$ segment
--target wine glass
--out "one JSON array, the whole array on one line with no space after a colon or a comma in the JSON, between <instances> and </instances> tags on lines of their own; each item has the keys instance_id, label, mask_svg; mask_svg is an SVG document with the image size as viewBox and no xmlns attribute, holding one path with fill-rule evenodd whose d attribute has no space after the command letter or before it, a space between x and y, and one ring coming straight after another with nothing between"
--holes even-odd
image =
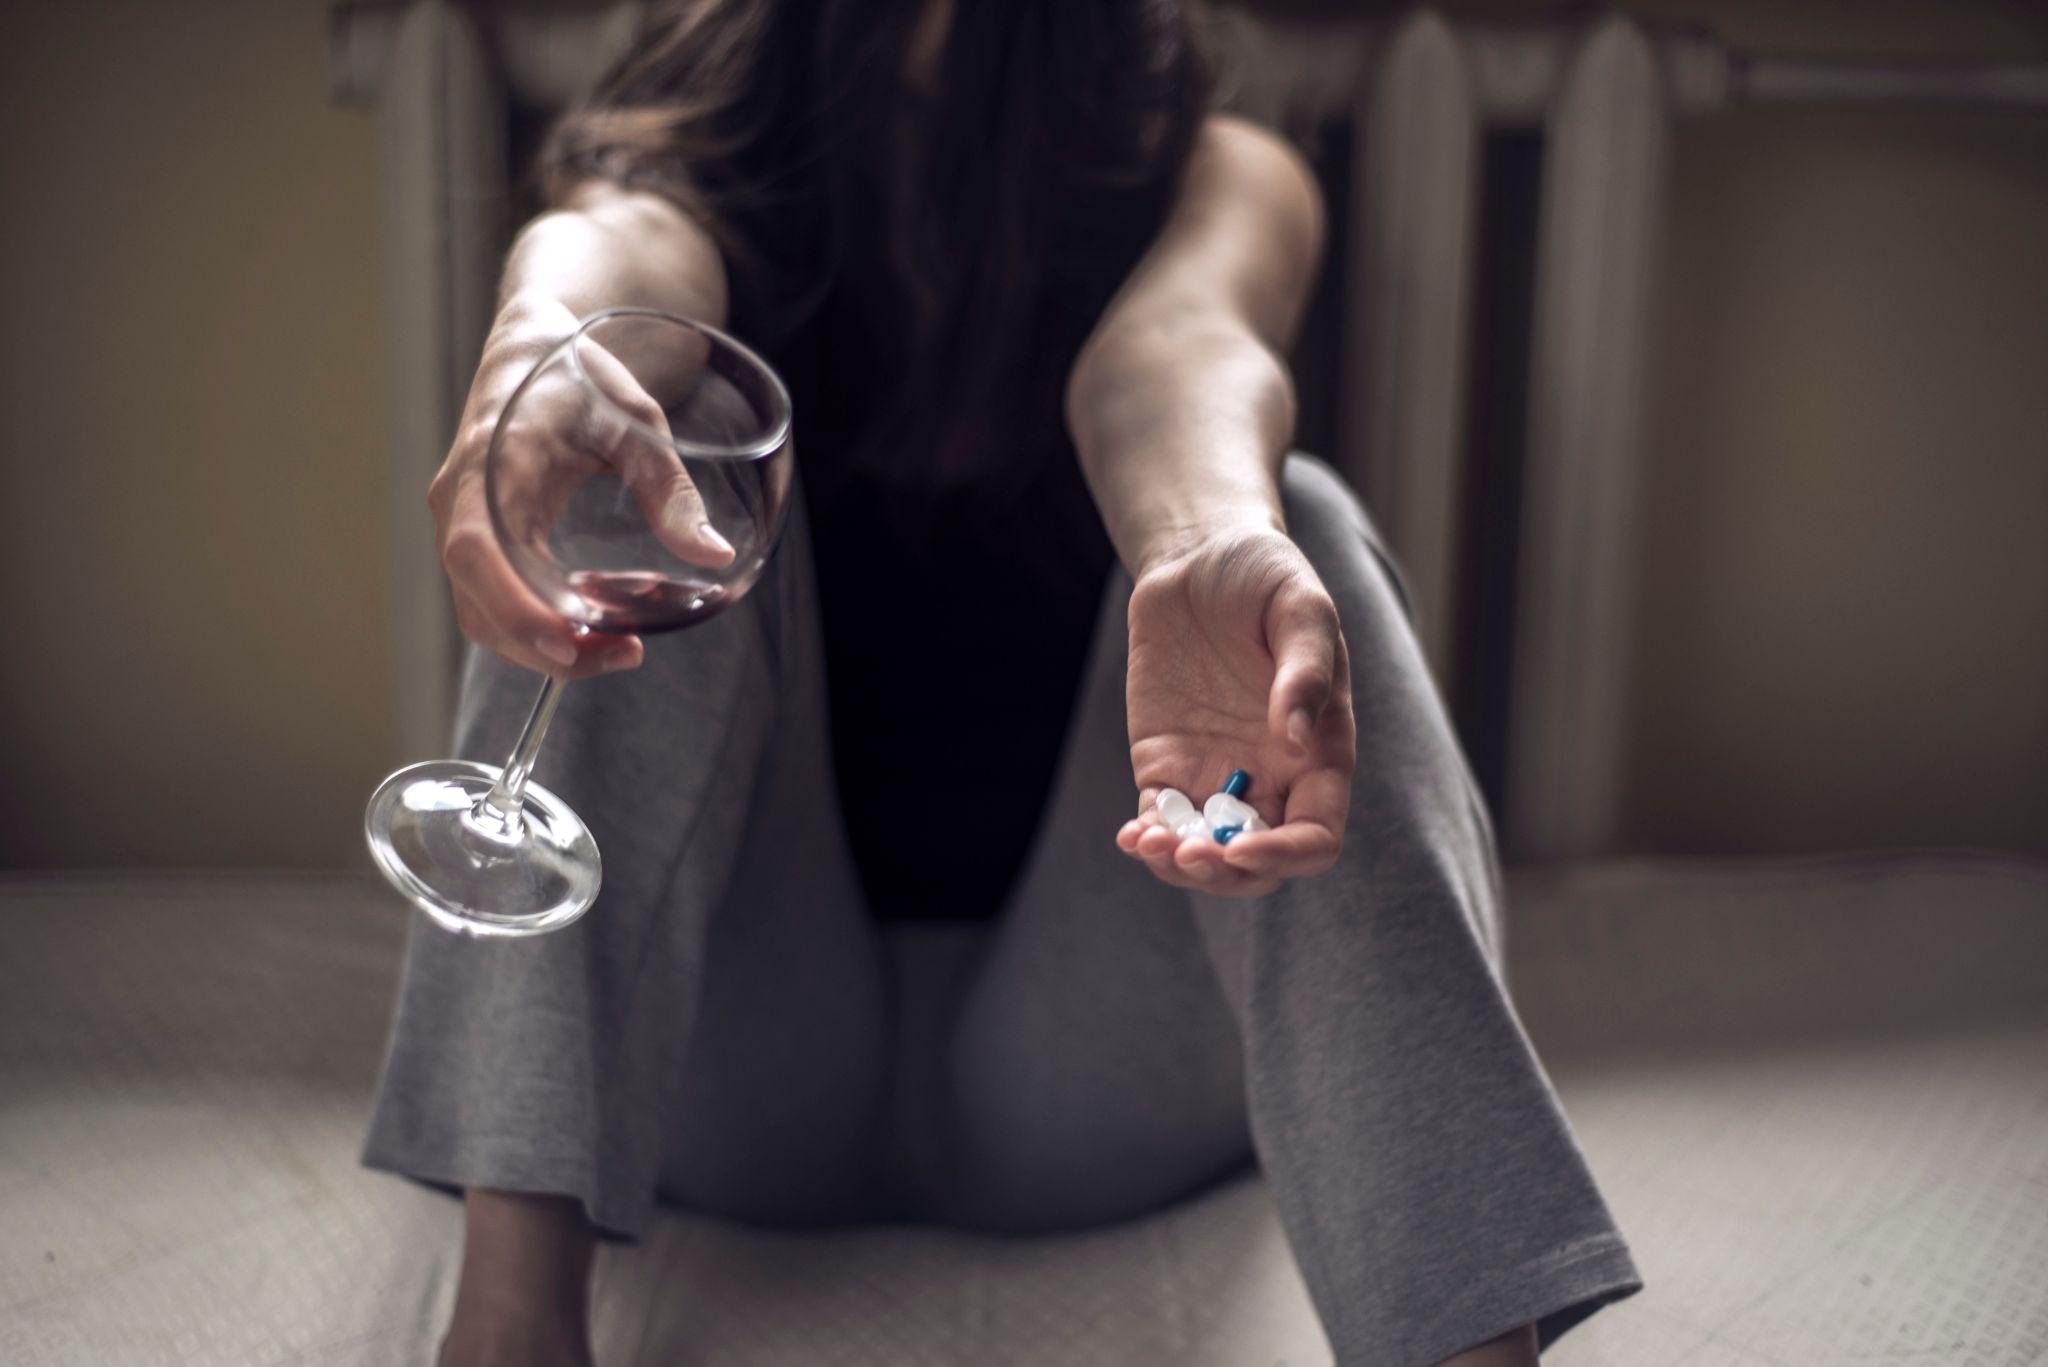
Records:
<instances>
[{"instance_id":1,"label":"wine glass","mask_svg":"<svg viewBox=\"0 0 2048 1367\"><path fill-rule=\"evenodd\" d=\"M782 381L760 356L716 328L653 310L615 309L593 315L548 352L514 391L496 423L485 465L487 501L496 538L507 559L534 593L584 631L655 633L690 627L734 605L756 581L784 525L793 467L791 402ZM445 759L410 765L384 779L365 811L365 832L373 858L390 883L444 928L476 936L529 936L565 927L589 909L601 882L601 860L591 832L565 802L531 779L535 762L565 682L550 676L504 766Z\"/></svg>"}]
</instances>

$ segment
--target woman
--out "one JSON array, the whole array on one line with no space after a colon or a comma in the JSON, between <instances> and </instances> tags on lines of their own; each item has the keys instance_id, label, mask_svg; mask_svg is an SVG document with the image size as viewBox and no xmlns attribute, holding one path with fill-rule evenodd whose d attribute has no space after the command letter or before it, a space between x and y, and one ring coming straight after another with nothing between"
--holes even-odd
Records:
<instances>
[{"instance_id":1,"label":"woman","mask_svg":"<svg viewBox=\"0 0 2048 1367\"><path fill-rule=\"evenodd\" d=\"M1212 113L1187 14L1172 2L860 5L829 0L703 0L667 11L544 152L552 208L520 233L459 436L430 494L471 659L459 728L464 754L500 754L523 714L527 669L618 678L567 694L544 775L602 833L608 880L598 908L565 933L503 945L416 934L366 1161L466 1191L466 1254L444 1364L588 1362L585 1298L594 1234L640 1235L659 1195L741 1219L805 1225L890 1217L1023 1231L1118 1220L1178 1199L1258 1159L1340 1363L1529 1364L1541 1344L1638 1281L1503 991L1496 961L1498 888L1487 825L1403 614L1399 586L1356 501L1326 466L1288 452L1293 399L1282 356L1304 305L1322 228L1314 181L1279 140ZM738 608L645 654L636 638L582 638L519 583L490 538L480 467L494 417L523 370L583 314L629 303L725 324L770 354L795 393L803 494L769 572ZM1151 808L1163 786L1203 797L1240 766L1269 829L1224 843L1174 836ZM885 953L880 920L983 917L972 959L943 973Z\"/></svg>"}]
</instances>

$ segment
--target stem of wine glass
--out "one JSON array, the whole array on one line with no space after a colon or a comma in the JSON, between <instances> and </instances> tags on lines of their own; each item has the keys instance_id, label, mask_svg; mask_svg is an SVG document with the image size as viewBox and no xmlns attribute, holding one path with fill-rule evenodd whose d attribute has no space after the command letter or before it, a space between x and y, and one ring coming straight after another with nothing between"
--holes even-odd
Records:
<instances>
[{"instance_id":1,"label":"stem of wine glass","mask_svg":"<svg viewBox=\"0 0 2048 1367\"><path fill-rule=\"evenodd\" d=\"M473 813L476 822L488 831L502 832L501 838L517 838L520 832L524 793L541 745L566 683L561 677L549 676L506 763L493 787L479 802Z\"/></svg>"}]
</instances>

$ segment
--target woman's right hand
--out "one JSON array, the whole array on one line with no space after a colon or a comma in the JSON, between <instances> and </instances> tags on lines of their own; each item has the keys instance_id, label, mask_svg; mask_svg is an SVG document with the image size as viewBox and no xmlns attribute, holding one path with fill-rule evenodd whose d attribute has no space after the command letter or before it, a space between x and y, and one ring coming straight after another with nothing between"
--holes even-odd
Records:
<instances>
[{"instance_id":1,"label":"woman's right hand","mask_svg":"<svg viewBox=\"0 0 2048 1367\"><path fill-rule=\"evenodd\" d=\"M516 295L507 300L488 335L450 450L428 488L427 503L436 523L436 542L462 632L472 641L514 665L563 677L581 677L637 666L641 657L641 643L634 637L583 632L534 593L517 574L498 545L486 501L485 463L500 412L527 373L561 340L575 330L580 320L557 299Z\"/></svg>"},{"instance_id":2,"label":"woman's right hand","mask_svg":"<svg viewBox=\"0 0 2048 1367\"><path fill-rule=\"evenodd\" d=\"M490 333L452 446L427 495L461 630L468 638L510 663L560 677L575 678L632 668L642 660L643 644L632 634L589 632L554 609L526 584L503 554L486 499L485 465L502 412L528 373L582 321L564 303L551 297L520 293L508 299ZM630 487L657 536L677 558L714 568L731 560L732 548L705 522L702 500L672 452L592 413L589 402L562 373L563 393L554 393L549 375L520 399L519 419L505 435L499 470L501 512L519 534L542 540L581 482L601 471L612 470ZM664 408L638 383L634 370L594 344L578 346L582 367L613 404L647 427L666 430ZM669 355L656 367L663 390L687 391L696 367Z\"/></svg>"}]
</instances>

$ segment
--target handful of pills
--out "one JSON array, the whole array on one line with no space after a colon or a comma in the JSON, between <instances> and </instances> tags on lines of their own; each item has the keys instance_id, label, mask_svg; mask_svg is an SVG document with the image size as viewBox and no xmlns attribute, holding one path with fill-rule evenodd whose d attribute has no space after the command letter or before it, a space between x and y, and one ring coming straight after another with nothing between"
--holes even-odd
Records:
<instances>
[{"instance_id":1,"label":"handful of pills","mask_svg":"<svg viewBox=\"0 0 2048 1367\"><path fill-rule=\"evenodd\" d=\"M1155 799L1155 808L1167 828L1183 839L1193 836L1211 838L1225 845L1239 834L1269 829L1253 807L1242 799L1252 783L1248 771L1237 769L1230 774L1219 791L1209 797L1201 810L1197 811L1189 798L1177 789L1163 788Z\"/></svg>"}]
</instances>

